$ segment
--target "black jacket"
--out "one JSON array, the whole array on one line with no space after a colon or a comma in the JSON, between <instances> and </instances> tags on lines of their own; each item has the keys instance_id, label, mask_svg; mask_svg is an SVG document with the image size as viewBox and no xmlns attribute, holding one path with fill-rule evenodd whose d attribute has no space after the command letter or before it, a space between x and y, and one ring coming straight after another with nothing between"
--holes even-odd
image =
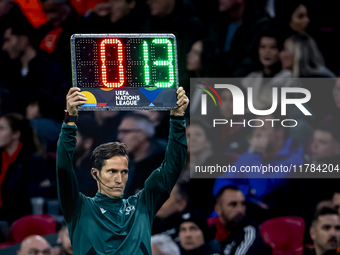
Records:
<instances>
[{"instance_id":1,"label":"black jacket","mask_svg":"<svg viewBox=\"0 0 340 255\"><path fill-rule=\"evenodd\" d=\"M39 188L39 184L45 177L45 166L46 162L44 158L40 157L28 146L24 144L21 149L14 163L10 164L7 170L6 175L1 187L3 204L0 208L0 220L5 220L9 222L12 222L17 219L31 213L30 197L37 196L43 196L43 192ZM2 164L2 157L1 157L3 149L0 149L0 167Z\"/></svg>"},{"instance_id":2,"label":"black jacket","mask_svg":"<svg viewBox=\"0 0 340 255\"><path fill-rule=\"evenodd\" d=\"M186 251L181 247L180 246L181 251L181 255L221 255L223 254L222 250L222 246L220 242L216 239L214 239L209 242L196 249L188 251Z\"/></svg>"},{"instance_id":3,"label":"black jacket","mask_svg":"<svg viewBox=\"0 0 340 255\"><path fill-rule=\"evenodd\" d=\"M256 223L245 220L245 222L239 226L232 229L230 233L225 240L221 241L223 248L223 253L221 254L228 255L233 255L237 254L248 255L271 255L272 253L270 246L269 246L264 243L259 231L257 224ZM216 228L217 227L213 226L214 233L216 232Z\"/></svg>"}]
</instances>

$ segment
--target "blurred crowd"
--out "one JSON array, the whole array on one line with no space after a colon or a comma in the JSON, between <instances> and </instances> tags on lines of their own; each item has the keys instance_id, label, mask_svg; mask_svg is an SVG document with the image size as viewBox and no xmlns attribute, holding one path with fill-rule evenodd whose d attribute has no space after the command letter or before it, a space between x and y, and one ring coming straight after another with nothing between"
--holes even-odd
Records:
<instances>
[{"instance_id":1,"label":"blurred crowd","mask_svg":"<svg viewBox=\"0 0 340 255\"><path fill-rule=\"evenodd\" d=\"M153 255L180 254L270 254L279 247L275 238L281 235L268 227L285 221L295 226L284 237L292 239L282 247L299 252L293 254L335 254L340 246L340 184L337 179L300 179L278 178L256 179L233 179L221 177L214 179L193 178L193 165L212 165L217 159L238 168L242 165L300 165L306 163L340 165L340 78L340 24L337 19L340 2L329 0L214 0L208 1L186 0L0 0L0 166L0 242L14 245L10 225L22 217L33 214L51 214L57 223L58 241L52 250L51 242L38 235L26 237L17 248L19 254L30 254L29 249L46 254L73 254L57 201L55 162L56 158L56 145L62 122L66 91L72 86L70 44L70 35L77 33L174 33L177 39L179 79L191 101L191 108L187 115L188 156L185 168L170 197L157 214L153 227L152 247ZM169 113L153 111L120 112L114 111L79 112L77 143L74 159L74 168L78 178L80 191L87 196L94 196L98 186L90 174L92 150L101 143L119 140L129 147L129 178L124 195L128 197L142 189L146 179L163 161L169 130ZM304 87L311 92L312 98L306 106L313 116L305 116L295 109L287 109L289 118L299 120L296 128L287 128L267 122L260 128L244 128L239 125L221 125L212 130L207 123L193 117L200 109L200 94L190 93L190 78L209 78L223 77L240 78L239 89L253 88L253 104L256 109L269 109L272 104L272 87ZM219 92L222 104L209 108L212 117L242 122L255 117L249 113L243 117L233 116L233 101L231 92L227 89ZM274 113L268 116L256 116L257 119L281 119ZM309 83L307 78L315 80L323 78L322 82Z\"/></svg>"}]
</instances>

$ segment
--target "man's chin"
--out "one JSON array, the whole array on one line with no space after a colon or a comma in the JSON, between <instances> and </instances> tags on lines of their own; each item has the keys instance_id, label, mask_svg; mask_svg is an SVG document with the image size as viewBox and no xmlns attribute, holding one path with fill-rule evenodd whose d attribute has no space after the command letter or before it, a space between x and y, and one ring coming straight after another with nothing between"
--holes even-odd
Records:
<instances>
[{"instance_id":1,"label":"man's chin","mask_svg":"<svg viewBox=\"0 0 340 255\"><path fill-rule=\"evenodd\" d=\"M109 193L110 197L110 198L115 199L120 198L123 194L123 192L117 191L113 191Z\"/></svg>"}]
</instances>

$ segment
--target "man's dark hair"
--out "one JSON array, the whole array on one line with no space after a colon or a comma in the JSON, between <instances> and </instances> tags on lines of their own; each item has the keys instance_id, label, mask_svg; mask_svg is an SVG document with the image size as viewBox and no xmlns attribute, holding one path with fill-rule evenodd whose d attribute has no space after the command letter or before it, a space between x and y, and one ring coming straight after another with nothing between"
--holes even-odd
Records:
<instances>
[{"instance_id":1,"label":"man's dark hair","mask_svg":"<svg viewBox=\"0 0 340 255\"><path fill-rule=\"evenodd\" d=\"M339 216L337 211L334 209L328 207L324 207L321 209L316 211L313 217L312 221L312 225L314 225L320 216L329 215L335 215Z\"/></svg>"},{"instance_id":2,"label":"man's dark hair","mask_svg":"<svg viewBox=\"0 0 340 255\"><path fill-rule=\"evenodd\" d=\"M216 195L216 203L220 197L221 197L224 192L224 191L229 190L239 191L241 190L237 187L233 185L229 185L225 186L218 191Z\"/></svg>"},{"instance_id":3,"label":"man's dark hair","mask_svg":"<svg viewBox=\"0 0 340 255\"><path fill-rule=\"evenodd\" d=\"M105 164L105 160L107 160L115 156L123 156L127 158L129 161L128 154L128 150L127 146L123 143L115 142L111 142L109 143L101 144L100 146L96 147L92 153L91 157L92 167L97 169L100 171Z\"/></svg>"}]
</instances>

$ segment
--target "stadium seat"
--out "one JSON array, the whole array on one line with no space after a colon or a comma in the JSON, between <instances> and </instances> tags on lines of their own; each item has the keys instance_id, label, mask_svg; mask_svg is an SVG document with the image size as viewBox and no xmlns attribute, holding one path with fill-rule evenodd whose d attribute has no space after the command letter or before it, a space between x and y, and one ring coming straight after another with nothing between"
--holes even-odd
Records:
<instances>
[{"instance_id":1,"label":"stadium seat","mask_svg":"<svg viewBox=\"0 0 340 255\"><path fill-rule=\"evenodd\" d=\"M274 255L299 255L303 254L304 247L303 246L303 241L305 226L304 220L300 217L279 217L277 218L269 219L260 225L260 232L264 242L271 246Z\"/></svg>"},{"instance_id":2,"label":"stadium seat","mask_svg":"<svg viewBox=\"0 0 340 255\"><path fill-rule=\"evenodd\" d=\"M53 217L49 215L36 214L34 215L29 215L21 218L13 222L9 236L7 241L14 243L19 243L28 236L33 235L46 235L51 234L56 232L56 222Z\"/></svg>"}]
</instances>

